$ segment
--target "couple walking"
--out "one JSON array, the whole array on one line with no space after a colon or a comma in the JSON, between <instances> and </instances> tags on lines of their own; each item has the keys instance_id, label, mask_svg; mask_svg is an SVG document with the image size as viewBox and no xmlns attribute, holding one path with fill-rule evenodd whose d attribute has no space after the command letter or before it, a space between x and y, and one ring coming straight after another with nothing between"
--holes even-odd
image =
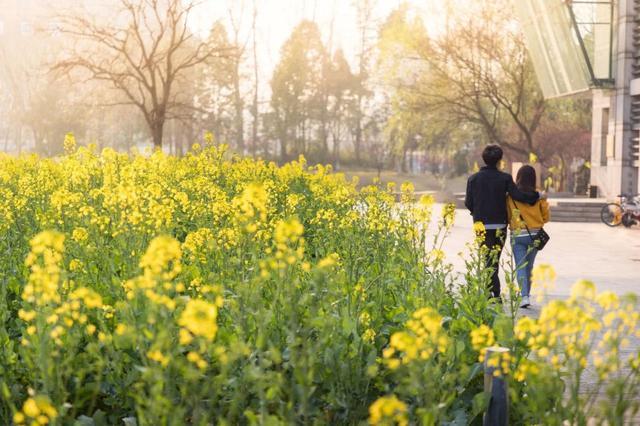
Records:
<instances>
[{"instance_id":1,"label":"couple walking","mask_svg":"<svg viewBox=\"0 0 640 426\"><path fill-rule=\"evenodd\" d=\"M511 244L517 270L517 280L521 290L521 307L527 308L530 304L531 273L537 252L535 241L536 235L549 219L549 207L547 202L536 190L536 170L528 165L521 167L517 174L515 184L510 174L498 171L498 165L503 156L503 150L497 145L488 145L483 151L482 156L485 166L478 172L469 177L466 192L465 205L471 212L474 222L481 222L485 229L482 246L487 248L489 252L487 263L492 272L490 292L493 297L500 298L499 259L505 242L507 222L511 231Z\"/></svg>"}]
</instances>

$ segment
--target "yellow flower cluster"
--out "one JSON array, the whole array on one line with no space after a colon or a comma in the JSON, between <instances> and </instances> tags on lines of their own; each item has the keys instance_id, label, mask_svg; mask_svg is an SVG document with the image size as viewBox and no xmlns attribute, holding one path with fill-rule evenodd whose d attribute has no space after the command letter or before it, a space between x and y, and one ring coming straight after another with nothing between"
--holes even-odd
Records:
<instances>
[{"instance_id":1,"label":"yellow flower cluster","mask_svg":"<svg viewBox=\"0 0 640 426\"><path fill-rule=\"evenodd\" d=\"M443 206L441 214L443 223L446 228L450 228L453 224L455 219L455 215L456 209L455 204L451 203L448 203Z\"/></svg>"},{"instance_id":2,"label":"yellow flower cluster","mask_svg":"<svg viewBox=\"0 0 640 426\"><path fill-rule=\"evenodd\" d=\"M213 231L208 228L202 228L188 234L181 248L188 254L189 261L193 262L197 260L201 262L206 262L208 253L209 251L207 245L210 242L214 241Z\"/></svg>"},{"instance_id":3,"label":"yellow flower cluster","mask_svg":"<svg viewBox=\"0 0 640 426\"><path fill-rule=\"evenodd\" d=\"M218 306L203 300L189 300L177 323L185 330L196 336L204 337L208 341L212 341L215 337L218 328L216 323L218 312Z\"/></svg>"},{"instance_id":4,"label":"yellow flower cluster","mask_svg":"<svg viewBox=\"0 0 640 426\"><path fill-rule=\"evenodd\" d=\"M188 390L191 383L233 380L241 357L249 357L259 348L268 349L269 355L259 354L261 360L294 369L284 361L290 343L258 335L268 343L255 342L252 329L258 330L271 321L264 333L278 333L280 314L267 305L268 299L302 293L301 303L307 303L308 287L327 282L326 294L318 294L318 320L301 316L301 325L313 333L328 333L329 327L318 326L335 306L341 317L346 311L362 313L355 331L371 352L385 339L380 312L371 308L378 297L388 294L367 265L351 277L346 272L355 263L348 246L374 251L377 244L388 254L374 261L386 267L391 257L410 270L415 259L405 259L428 223L434 199L428 195L413 203L413 186L406 184L399 188L407 205L396 204L395 187L370 186L361 190L328 167L308 168L303 158L282 167L262 161L233 157L222 148L204 146L180 158L158 152L128 153L77 147L71 134L64 143L68 154L51 160L32 156L10 157L0 155L0 231L5 242L16 247L2 262L3 271L17 271L8 288L20 321L10 321L1 332L20 338L23 346L13 345L7 349L16 362L9 367L25 388L30 385L44 390L56 404L53 412L34 395L15 416L15 424L65 424L106 405L103 393L75 399L77 393L65 388L70 384L94 392L85 382L93 380L119 392L130 379L143 393L167 379ZM391 337L389 363L431 358L447 349L449 341L442 330L442 318L427 308L414 313L404 331ZM390 400L380 406L381 417L401 424L408 410ZM112 407L130 400L124 393L108 396ZM243 315L247 317L247 336L234 335ZM23 403L10 397L3 406L8 410ZM138 407L135 400L121 410L133 413ZM437 259L444 260L442 251L432 252ZM382 278L395 288L395 279ZM224 308L221 283L226 286ZM280 392L275 385L267 393ZM28 251L25 269L23 254ZM151 411L163 408L158 403Z\"/></svg>"},{"instance_id":5,"label":"yellow flower cluster","mask_svg":"<svg viewBox=\"0 0 640 426\"><path fill-rule=\"evenodd\" d=\"M272 258L260 261L261 270L261 274L264 278L269 275L269 271L281 271L303 260L304 259L305 241L303 237L304 228L300 222L296 219L291 219L287 220L281 220L276 223L273 235L273 241L275 245L275 249ZM307 262L303 262L302 265L303 270L308 271L311 265ZM325 262L331 263L331 259Z\"/></svg>"},{"instance_id":6,"label":"yellow flower cluster","mask_svg":"<svg viewBox=\"0 0 640 426\"><path fill-rule=\"evenodd\" d=\"M524 381L529 377L533 376L537 376L540 372L540 366L535 362L525 358L521 360L514 374L514 379L520 382Z\"/></svg>"},{"instance_id":7,"label":"yellow flower cluster","mask_svg":"<svg viewBox=\"0 0 640 426\"><path fill-rule=\"evenodd\" d=\"M64 235L56 232L46 231L35 236L30 243L31 247L31 251L26 259L26 264L31 270L29 281L24 288L22 295L23 300L27 302L42 306L52 303L60 303L59 285L61 280L61 270L59 266L63 258L64 244Z\"/></svg>"},{"instance_id":8,"label":"yellow flower cluster","mask_svg":"<svg viewBox=\"0 0 640 426\"><path fill-rule=\"evenodd\" d=\"M400 224L394 213L395 205L395 194L384 191L375 186L366 187L361 190L362 202L358 207L358 211L359 215L354 212L346 216L347 222L342 226L349 226L359 218L363 220L367 230L376 233L383 233L396 232Z\"/></svg>"},{"instance_id":9,"label":"yellow flower cluster","mask_svg":"<svg viewBox=\"0 0 640 426\"><path fill-rule=\"evenodd\" d=\"M485 356L487 348L495 344L495 336L493 330L489 327L484 324L479 327L471 331L471 341L473 349L479 352L479 361L483 363Z\"/></svg>"},{"instance_id":10,"label":"yellow flower cluster","mask_svg":"<svg viewBox=\"0 0 640 426\"><path fill-rule=\"evenodd\" d=\"M378 398L369 408L369 425L391 426L393 425L406 426L408 422L407 414L408 408L406 404L398 399L395 395Z\"/></svg>"},{"instance_id":11,"label":"yellow flower cluster","mask_svg":"<svg viewBox=\"0 0 640 426\"><path fill-rule=\"evenodd\" d=\"M162 280L171 280L177 276L181 270L181 266L182 250L178 241L168 236L161 236L153 239L150 244L146 252L140 262L140 266L144 271L145 276L149 276L156 277L160 276Z\"/></svg>"},{"instance_id":12,"label":"yellow flower cluster","mask_svg":"<svg viewBox=\"0 0 640 426\"><path fill-rule=\"evenodd\" d=\"M468 243L470 244L466 245L474 251L480 250L482 254L485 250L481 248L485 240L486 234L486 229L483 223L479 221L475 221L473 225L473 229L475 237L474 238L473 243Z\"/></svg>"},{"instance_id":13,"label":"yellow flower cluster","mask_svg":"<svg viewBox=\"0 0 640 426\"><path fill-rule=\"evenodd\" d=\"M425 232L428 227L431 218L432 212L432 208L434 203L434 199L432 195L423 195L419 198L418 203L412 204L413 209L411 215L415 218L416 224L422 232Z\"/></svg>"},{"instance_id":14,"label":"yellow flower cluster","mask_svg":"<svg viewBox=\"0 0 640 426\"><path fill-rule=\"evenodd\" d=\"M339 264L340 258L338 254L337 253L333 253L323 258L319 261L317 265L320 269L333 267Z\"/></svg>"},{"instance_id":15,"label":"yellow flower cluster","mask_svg":"<svg viewBox=\"0 0 640 426\"><path fill-rule=\"evenodd\" d=\"M79 227L75 229L74 229L72 233L72 239L77 242L82 242L87 240L88 238L88 234L87 230L83 227Z\"/></svg>"},{"instance_id":16,"label":"yellow flower cluster","mask_svg":"<svg viewBox=\"0 0 640 426\"><path fill-rule=\"evenodd\" d=\"M429 254L428 259L437 264L443 262L445 258L445 254L443 250L439 249L434 249L429 252Z\"/></svg>"},{"instance_id":17,"label":"yellow flower cluster","mask_svg":"<svg viewBox=\"0 0 640 426\"><path fill-rule=\"evenodd\" d=\"M507 351L494 351L490 351L488 358L485 365L493 370L493 375L497 377L509 374L511 367L512 358L511 354Z\"/></svg>"},{"instance_id":18,"label":"yellow flower cluster","mask_svg":"<svg viewBox=\"0 0 640 426\"><path fill-rule=\"evenodd\" d=\"M45 425L49 424L58 417L58 413L48 397L40 395L29 398L23 403L22 409L14 414L13 421L16 425L23 425L28 424L32 426Z\"/></svg>"},{"instance_id":19,"label":"yellow flower cluster","mask_svg":"<svg viewBox=\"0 0 640 426\"><path fill-rule=\"evenodd\" d=\"M572 300L566 301L554 300L542 309L539 319L535 320L528 317L520 319L516 325L515 332L518 338L526 343L529 348L541 358L546 358L552 355L550 362L556 366L561 362L561 358L577 363L582 367L586 367L590 347L594 332L601 330L601 324L594 316L595 312L589 307L579 304Z\"/></svg>"},{"instance_id":20,"label":"yellow flower cluster","mask_svg":"<svg viewBox=\"0 0 640 426\"><path fill-rule=\"evenodd\" d=\"M413 184L413 183L407 181L402 183L400 188L401 194L401 200L400 198L401 203L410 203L414 202L414 192L415 188Z\"/></svg>"},{"instance_id":21,"label":"yellow flower cluster","mask_svg":"<svg viewBox=\"0 0 640 426\"><path fill-rule=\"evenodd\" d=\"M257 184L249 184L243 191L241 195L233 200L232 206L236 212L236 219L239 224L243 225L245 230L250 233L254 233L258 230L258 226L266 221L268 209L268 196L264 186Z\"/></svg>"},{"instance_id":22,"label":"yellow flower cluster","mask_svg":"<svg viewBox=\"0 0 640 426\"><path fill-rule=\"evenodd\" d=\"M431 308L423 308L413 313L412 317L406 324L407 330L394 333L390 339L389 347L383 351L384 360L388 367L392 369L397 369L400 365L410 363L415 360L427 360L434 356L435 353L445 353L449 344L449 339L442 328L442 318L436 311Z\"/></svg>"},{"instance_id":23,"label":"yellow flower cluster","mask_svg":"<svg viewBox=\"0 0 640 426\"><path fill-rule=\"evenodd\" d=\"M152 350L147 353L147 357L151 360L156 362L160 364L161 366L166 367L169 363L169 358L164 355L158 350Z\"/></svg>"},{"instance_id":24,"label":"yellow flower cluster","mask_svg":"<svg viewBox=\"0 0 640 426\"><path fill-rule=\"evenodd\" d=\"M532 276L531 280L532 290L537 296L538 302L542 302L542 301L549 290L553 289L555 284L556 274L554 269L549 264L540 264L535 266L532 272Z\"/></svg>"},{"instance_id":25,"label":"yellow flower cluster","mask_svg":"<svg viewBox=\"0 0 640 426\"><path fill-rule=\"evenodd\" d=\"M63 146L65 153L69 154L73 153L76 149L77 145L76 140L74 134L70 132L66 134L63 142Z\"/></svg>"},{"instance_id":26,"label":"yellow flower cluster","mask_svg":"<svg viewBox=\"0 0 640 426\"><path fill-rule=\"evenodd\" d=\"M566 300L553 300L543 308L538 319L523 317L517 323L515 329L516 338L524 343L536 356L559 371L565 368L580 370L586 368L590 357L602 381L619 370L625 362L633 368L635 356L623 357L622 350L630 346L630 336L640 337L640 332L637 328L640 317L634 298L621 300L614 293L606 292L598 294L595 286L591 281L579 280L572 288L570 297ZM537 373L539 369L535 364L528 362L520 365L515 377L522 381L527 374ZM545 266L537 271L537 280L551 282L555 276L553 269Z\"/></svg>"}]
</instances>

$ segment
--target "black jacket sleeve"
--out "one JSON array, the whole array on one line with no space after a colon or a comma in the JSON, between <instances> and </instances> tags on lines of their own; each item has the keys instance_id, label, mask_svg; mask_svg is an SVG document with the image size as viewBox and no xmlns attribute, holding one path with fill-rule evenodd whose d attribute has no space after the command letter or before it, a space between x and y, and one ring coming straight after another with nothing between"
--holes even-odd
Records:
<instances>
[{"instance_id":1,"label":"black jacket sleeve","mask_svg":"<svg viewBox=\"0 0 640 426\"><path fill-rule=\"evenodd\" d=\"M507 191L512 198L517 201L522 202L533 205L539 200L540 196L538 192L528 193L523 192L519 190L513 181L513 180L509 175L507 187Z\"/></svg>"},{"instance_id":2,"label":"black jacket sleeve","mask_svg":"<svg viewBox=\"0 0 640 426\"><path fill-rule=\"evenodd\" d=\"M471 186L471 177L470 177L467 182L465 201L464 203L468 210L473 214L473 198Z\"/></svg>"}]
</instances>

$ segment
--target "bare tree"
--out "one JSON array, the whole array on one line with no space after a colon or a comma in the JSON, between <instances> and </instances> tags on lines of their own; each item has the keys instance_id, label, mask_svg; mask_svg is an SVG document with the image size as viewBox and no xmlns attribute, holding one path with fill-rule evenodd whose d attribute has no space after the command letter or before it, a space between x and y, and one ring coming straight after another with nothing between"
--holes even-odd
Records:
<instances>
[{"instance_id":1,"label":"bare tree","mask_svg":"<svg viewBox=\"0 0 640 426\"><path fill-rule=\"evenodd\" d=\"M245 2L241 1L238 5L239 9L236 16L232 7L230 7L228 12L234 50L231 61L233 68L232 74L233 90L233 103L235 112L234 119L234 135L236 148L240 154L244 154L246 149L244 141L244 110L245 106L241 88L242 78L241 67L248 40L242 41L240 36L245 7Z\"/></svg>"},{"instance_id":2,"label":"bare tree","mask_svg":"<svg viewBox=\"0 0 640 426\"><path fill-rule=\"evenodd\" d=\"M185 118L185 110L192 108L192 102L175 89L177 83L188 75L190 70L213 58L226 55L226 49L215 46L197 37L189 28L187 24L198 3L194 1L172 0L119 0L120 9L113 19L100 21L80 15L59 17L61 31L75 40L74 46L68 51L64 59L54 65L54 70L64 73L79 72L83 78L105 82L122 95L122 101L115 102L111 105L134 105L143 115L156 148L162 148L164 125L167 120Z\"/></svg>"},{"instance_id":3,"label":"bare tree","mask_svg":"<svg viewBox=\"0 0 640 426\"><path fill-rule=\"evenodd\" d=\"M443 111L450 120L471 123L482 128L489 141L500 144L523 157L533 152L540 155L534 136L544 115L546 103L537 85L533 69L525 48L521 33L513 23L508 3L501 1L493 3L482 3L479 7L478 16L473 16L458 22L440 39L424 44L415 59L425 61L429 69L421 85L411 87L418 108ZM516 138L506 136L505 132L512 125L517 129Z\"/></svg>"},{"instance_id":4,"label":"bare tree","mask_svg":"<svg viewBox=\"0 0 640 426\"><path fill-rule=\"evenodd\" d=\"M252 126L251 152L254 157L256 156L259 120L258 102L259 88L259 69L257 49L257 7L256 0L253 3L252 26L252 42L254 78L253 103L252 101L251 112L253 121Z\"/></svg>"},{"instance_id":5,"label":"bare tree","mask_svg":"<svg viewBox=\"0 0 640 426\"><path fill-rule=\"evenodd\" d=\"M357 106L354 129L354 150L356 161L360 162L361 149L363 134L363 126L365 103L370 94L367 88L367 82L369 78L370 71L369 67L374 44L375 28L374 10L377 4L377 0L355 0L351 3L356 7L357 20L357 24L359 36L358 57L358 73L359 87L356 92Z\"/></svg>"}]
</instances>

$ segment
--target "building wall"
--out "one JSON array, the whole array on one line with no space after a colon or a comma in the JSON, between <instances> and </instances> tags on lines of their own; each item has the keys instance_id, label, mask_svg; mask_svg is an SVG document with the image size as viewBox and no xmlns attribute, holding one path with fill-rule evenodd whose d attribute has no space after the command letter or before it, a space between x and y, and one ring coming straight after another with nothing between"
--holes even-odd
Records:
<instances>
[{"instance_id":1,"label":"building wall","mask_svg":"<svg viewBox=\"0 0 640 426\"><path fill-rule=\"evenodd\" d=\"M599 196L613 198L621 193L637 194L640 175L638 161L635 157L636 151L635 140L640 137L640 48L634 40L637 29L636 19L640 16L640 0L621 0L617 3L616 18L617 33L614 55L614 69L615 87L611 90L593 90L592 157L591 184L598 187Z\"/></svg>"}]
</instances>

